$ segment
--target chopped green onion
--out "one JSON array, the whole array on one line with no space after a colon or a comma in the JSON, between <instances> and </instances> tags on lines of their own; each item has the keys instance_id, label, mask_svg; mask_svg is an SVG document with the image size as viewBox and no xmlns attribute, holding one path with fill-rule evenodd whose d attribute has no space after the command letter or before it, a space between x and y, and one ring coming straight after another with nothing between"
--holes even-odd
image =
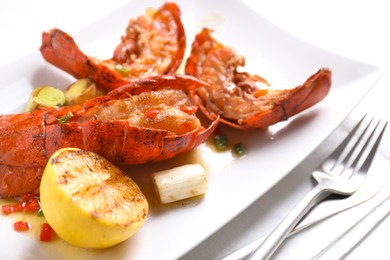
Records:
<instances>
[{"instance_id":1,"label":"chopped green onion","mask_svg":"<svg viewBox=\"0 0 390 260\"><path fill-rule=\"evenodd\" d=\"M228 146L228 143L227 136L222 134L216 134L214 137L214 143L217 151L223 151L227 150Z\"/></svg>"},{"instance_id":2,"label":"chopped green onion","mask_svg":"<svg viewBox=\"0 0 390 260\"><path fill-rule=\"evenodd\" d=\"M130 72L127 68L120 64L119 64L114 67L115 71L119 72L122 76L127 76Z\"/></svg>"},{"instance_id":3,"label":"chopped green onion","mask_svg":"<svg viewBox=\"0 0 390 260\"><path fill-rule=\"evenodd\" d=\"M44 214L41 208L37 213L37 216L42 217L44 216Z\"/></svg>"},{"instance_id":4,"label":"chopped green onion","mask_svg":"<svg viewBox=\"0 0 390 260\"><path fill-rule=\"evenodd\" d=\"M56 119L58 120L60 124L64 124L65 123L73 116L72 112L69 111L64 117Z\"/></svg>"},{"instance_id":5,"label":"chopped green onion","mask_svg":"<svg viewBox=\"0 0 390 260\"><path fill-rule=\"evenodd\" d=\"M234 149L233 149L236 155L240 157L244 156L247 152L247 150L246 146L242 143L238 143L234 145Z\"/></svg>"}]
</instances>

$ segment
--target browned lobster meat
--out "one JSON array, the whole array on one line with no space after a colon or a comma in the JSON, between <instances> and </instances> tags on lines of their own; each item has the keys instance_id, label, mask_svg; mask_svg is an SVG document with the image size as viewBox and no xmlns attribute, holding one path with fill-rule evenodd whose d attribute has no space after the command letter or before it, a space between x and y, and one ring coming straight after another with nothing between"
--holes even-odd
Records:
<instances>
[{"instance_id":1,"label":"browned lobster meat","mask_svg":"<svg viewBox=\"0 0 390 260\"><path fill-rule=\"evenodd\" d=\"M204 85L201 81L189 76L170 74L140 79L113 91L104 96L97 97L83 104L53 109L44 109L26 113L0 116L0 197L8 197L38 191L41 175L49 157L57 150L64 147L75 147L91 151L100 154L116 164L139 164L147 162L165 160L192 149L203 143L216 127L218 120L214 120L210 125L204 127L195 114L197 109L183 89L189 91Z\"/></svg>"},{"instance_id":2,"label":"browned lobster meat","mask_svg":"<svg viewBox=\"0 0 390 260\"><path fill-rule=\"evenodd\" d=\"M269 84L266 80L259 76L237 71L237 68L245 65L244 57L237 55L233 49L222 44L213 38L209 29L203 29L196 37L192 45L191 53L186 64L186 74L194 76L201 80L205 81L210 84L190 91L190 95L207 117L214 120L221 115L221 122L238 129L265 128L298 113L319 102L327 96L331 86L331 71L326 68L322 68L316 73L308 78L302 85L289 89L282 89L260 88L257 83Z\"/></svg>"},{"instance_id":3,"label":"browned lobster meat","mask_svg":"<svg viewBox=\"0 0 390 260\"><path fill-rule=\"evenodd\" d=\"M184 28L181 21L181 13L179 7L174 3L167 2L158 9L153 11L147 11L146 14L130 20L126 29L126 33L121 39L121 43L117 46L111 59L103 60L93 57L88 56L81 51L71 36L59 29L54 28L42 34L41 53L45 60L68 73L78 79L83 78L89 78L99 87L108 91L121 86L132 80L153 75L161 75L169 73L175 73L182 62L186 46L186 38Z\"/></svg>"}]
</instances>

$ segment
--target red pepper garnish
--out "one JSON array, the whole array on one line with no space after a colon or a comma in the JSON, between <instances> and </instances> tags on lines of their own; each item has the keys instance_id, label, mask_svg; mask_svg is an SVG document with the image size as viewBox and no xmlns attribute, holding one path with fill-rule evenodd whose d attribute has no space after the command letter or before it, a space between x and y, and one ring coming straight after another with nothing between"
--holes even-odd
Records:
<instances>
[{"instance_id":1,"label":"red pepper garnish","mask_svg":"<svg viewBox=\"0 0 390 260\"><path fill-rule=\"evenodd\" d=\"M40 237L40 241L48 242L52 240L55 233L51 226L47 223L43 223L41 227Z\"/></svg>"},{"instance_id":2,"label":"red pepper garnish","mask_svg":"<svg viewBox=\"0 0 390 260\"><path fill-rule=\"evenodd\" d=\"M12 205L4 205L2 206L2 210L3 214L10 214L16 212L22 211L24 207L25 203L26 202L20 202L20 203Z\"/></svg>"},{"instance_id":3,"label":"red pepper garnish","mask_svg":"<svg viewBox=\"0 0 390 260\"><path fill-rule=\"evenodd\" d=\"M180 107L180 110L186 113L191 115L197 113L195 112L199 109L198 108L197 106L191 106L187 105L189 106L184 106Z\"/></svg>"},{"instance_id":4,"label":"red pepper garnish","mask_svg":"<svg viewBox=\"0 0 390 260\"><path fill-rule=\"evenodd\" d=\"M20 199L22 200L22 201L16 204L11 205L11 204L4 205L2 206L2 210L3 214L11 214L11 213L23 211L27 213L35 213L39 211L40 207L37 196L30 194L26 194L28 195L22 195Z\"/></svg>"},{"instance_id":5,"label":"red pepper garnish","mask_svg":"<svg viewBox=\"0 0 390 260\"><path fill-rule=\"evenodd\" d=\"M14 226L14 230L17 231L26 231L30 230L31 226L29 222L21 221L17 221L19 222L15 222L13 226Z\"/></svg>"},{"instance_id":6,"label":"red pepper garnish","mask_svg":"<svg viewBox=\"0 0 390 260\"><path fill-rule=\"evenodd\" d=\"M146 117L152 119L156 118L158 114L160 111L157 109L152 109L147 111L146 110L145 115Z\"/></svg>"},{"instance_id":7,"label":"red pepper garnish","mask_svg":"<svg viewBox=\"0 0 390 260\"><path fill-rule=\"evenodd\" d=\"M34 199L31 199L27 202L26 203L24 206L24 212L29 213L35 213L39 211L40 207L40 206L37 199L36 198L32 198Z\"/></svg>"}]
</instances>

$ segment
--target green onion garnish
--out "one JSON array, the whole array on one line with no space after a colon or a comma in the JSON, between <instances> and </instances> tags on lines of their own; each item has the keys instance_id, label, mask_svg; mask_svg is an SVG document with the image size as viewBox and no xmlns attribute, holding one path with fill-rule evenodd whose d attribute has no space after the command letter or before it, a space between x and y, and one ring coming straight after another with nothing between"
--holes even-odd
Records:
<instances>
[{"instance_id":1,"label":"green onion garnish","mask_svg":"<svg viewBox=\"0 0 390 260\"><path fill-rule=\"evenodd\" d=\"M225 135L220 134L216 134L214 137L214 143L217 151L223 151L227 150L228 144L227 136Z\"/></svg>"},{"instance_id":2,"label":"green onion garnish","mask_svg":"<svg viewBox=\"0 0 390 260\"><path fill-rule=\"evenodd\" d=\"M73 115L71 111L69 111L65 116L61 118L57 118L57 119L61 125L62 124L63 124L67 122Z\"/></svg>"},{"instance_id":3,"label":"green onion garnish","mask_svg":"<svg viewBox=\"0 0 390 260\"><path fill-rule=\"evenodd\" d=\"M37 216L42 217L44 216L42 209L39 209L38 213L37 211Z\"/></svg>"},{"instance_id":4,"label":"green onion garnish","mask_svg":"<svg viewBox=\"0 0 390 260\"><path fill-rule=\"evenodd\" d=\"M127 68L120 64L119 64L114 67L115 71L119 72L122 76L127 76L130 72Z\"/></svg>"},{"instance_id":5,"label":"green onion garnish","mask_svg":"<svg viewBox=\"0 0 390 260\"><path fill-rule=\"evenodd\" d=\"M233 149L236 155L240 157L245 155L247 152L246 146L242 143L238 143L234 145L234 149Z\"/></svg>"}]
</instances>

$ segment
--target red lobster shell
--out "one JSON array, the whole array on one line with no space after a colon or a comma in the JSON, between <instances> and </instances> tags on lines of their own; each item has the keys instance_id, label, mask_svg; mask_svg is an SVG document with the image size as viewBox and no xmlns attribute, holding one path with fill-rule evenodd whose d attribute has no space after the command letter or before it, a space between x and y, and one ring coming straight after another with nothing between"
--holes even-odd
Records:
<instances>
[{"instance_id":1,"label":"red lobster shell","mask_svg":"<svg viewBox=\"0 0 390 260\"><path fill-rule=\"evenodd\" d=\"M172 74L141 79L110 92L105 96L97 97L81 105L41 110L26 113L0 116L0 197L16 196L21 194L38 191L41 175L49 157L57 150L64 147L75 147L91 151L100 154L116 164L139 164L147 162L165 160L192 149L204 142L216 127L218 120L214 120L209 126L202 126L199 120L195 115L196 109L182 89L189 91L204 85L201 81L189 76L181 76Z\"/></svg>"},{"instance_id":2,"label":"red lobster shell","mask_svg":"<svg viewBox=\"0 0 390 260\"><path fill-rule=\"evenodd\" d=\"M153 75L161 75L171 73L175 73L182 61L186 46L186 38L184 29L180 17L181 13L179 7L174 3L166 3L158 9L129 21L125 36L121 37L121 43L117 46L111 59L103 60L88 56L81 51L71 36L61 30L54 28L42 34L41 53L45 60L68 73L78 79L83 78L89 78L99 87L108 91L116 88L128 83L132 80Z\"/></svg>"},{"instance_id":3,"label":"red lobster shell","mask_svg":"<svg viewBox=\"0 0 390 260\"><path fill-rule=\"evenodd\" d=\"M251 75L245 72L238 72L237 67L246 65L244 57L238 55L229 47L223 45L212 37L209 29L203 29L196 37L192 45L192 50L186 64L186 74L194 76L201 80L205 81L210 84L190 91L190 94L195 102L199 105L203 113L211 120L221 116L220 122L238 129L264 128L286 119L314 105L326 97L331 87L331 71L326 68L322 68L301 85L290 89L272 89L268 88L262 89L258 87L257 82L263 83L269 85L267 81L261 77L256 75Z\"/></svg>"}]
</instances>

